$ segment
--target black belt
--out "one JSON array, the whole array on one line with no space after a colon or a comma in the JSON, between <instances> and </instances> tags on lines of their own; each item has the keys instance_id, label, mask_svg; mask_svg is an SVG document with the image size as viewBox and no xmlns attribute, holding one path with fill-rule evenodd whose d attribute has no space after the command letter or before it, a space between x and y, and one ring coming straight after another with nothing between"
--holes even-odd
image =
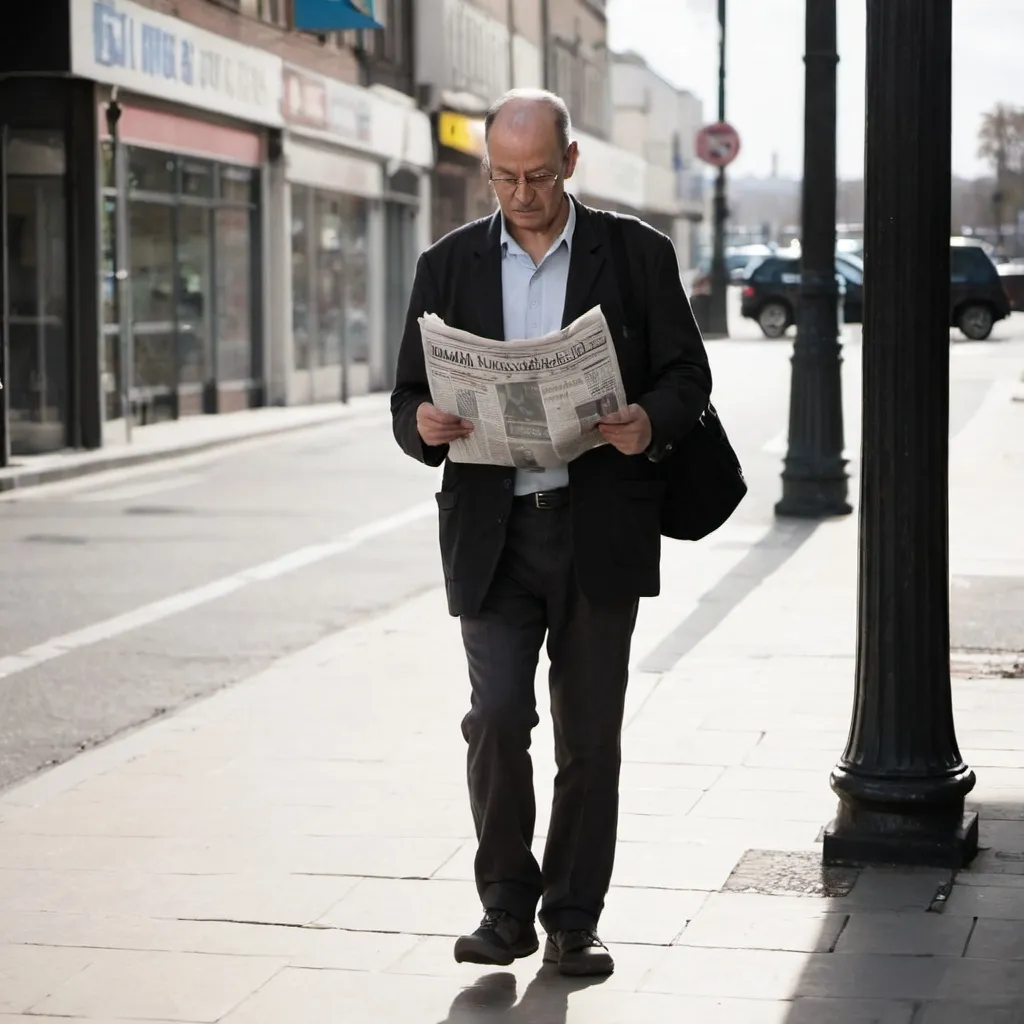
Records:
<instances>
[{"instance_id":1,"label":"black belt","mask_svg":"<svg viewBox=\"0 0 1024 1024\"><path fill-rule=\"evenodd\" d=\"M516 496L515 503L523 504L540 509L554 509L566 506L569 502L569 488L560 488L555 490L535 492Z\"/></svg>"}]
</instances>

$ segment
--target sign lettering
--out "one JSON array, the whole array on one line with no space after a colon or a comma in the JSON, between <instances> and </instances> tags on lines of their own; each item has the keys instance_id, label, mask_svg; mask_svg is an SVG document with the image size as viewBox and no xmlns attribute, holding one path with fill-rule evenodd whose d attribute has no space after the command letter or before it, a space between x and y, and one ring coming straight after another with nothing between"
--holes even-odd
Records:
<instances>
[{"instance_id":1,"label":"sign lettering","mask_svg":"<svg viewBox=\"0 0 1024 1024\"><path fill-rule=\"evenodd\" d=\"M261 121L277 121L280 59L245 47L125 0L92 0L90 63L76 47L73 61L76 74L94 73L89 63L109 71L109 75L97 74L98 78L207 108L253 114Z\"/></svg>"}]
</instances>

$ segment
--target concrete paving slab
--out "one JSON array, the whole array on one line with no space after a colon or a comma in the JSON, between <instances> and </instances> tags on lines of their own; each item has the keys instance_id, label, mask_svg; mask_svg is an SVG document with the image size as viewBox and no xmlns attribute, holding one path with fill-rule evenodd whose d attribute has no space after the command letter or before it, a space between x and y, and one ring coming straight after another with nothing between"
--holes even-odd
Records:
<instances>
[{"instance_id":1,"label":"concrete paving slab","mask_svg":"<svg viewBox=\"0 0 1024 1024\"><path fill-rule=\"evenodd\" d=\"M55 988L29 1008L34 1012L69 1017L92 1017L103 1014L115 1017L215 1022L264 985L285 966L285 962L274 958L199 954L97 950L85 969Z\"/></svg>"},{"instance_id":2,"label":"concrete paving slab","mask_svg":"<svg viewBox=\"0 0 1024 1024\"><path fill-rule=\"evenodd\" d=\"M883 954L895 956L938 957L962 957L974 928L974 920L964 917L948 917L943 914L909 911L879 914L858 911L851 915L834 948L837 954Z\"/></svg>"}]
</instances>

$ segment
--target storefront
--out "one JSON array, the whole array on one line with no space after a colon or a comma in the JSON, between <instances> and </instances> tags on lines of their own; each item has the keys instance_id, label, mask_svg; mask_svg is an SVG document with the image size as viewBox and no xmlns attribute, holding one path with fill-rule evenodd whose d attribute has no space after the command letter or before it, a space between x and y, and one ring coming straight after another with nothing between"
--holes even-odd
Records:
<instances>
[{"instance_id":1,"label":"storefront","mask_svg":"<svg viewBox=\"0 0 1024 1024\"><path fill-rule=\"evenodd\" d=\"M269 130L280 124L281 59L126 1L113 5L72 0L72 73L96 82L96 123L101 168L100 267L101 390L105 440L124 432L126 405L133 424L192 415L233 411L265 402L266 372L263 339L263 193Z\"/></svg>"},{"instance_id":2,"label":"storefront","mask_svg":"<svg viewBox=\"0 0 1024 1024\"><path fill-rule=\"evenodd\" d=\"M421 211L430 198L427 171L434 161L429 119L416 109L411 99L388 90L364 89L286 66L282 109L287 130L272 196L275 276L283 285L276 290L275 334L284 340L275 358L275 389L271 400L293 404L343 400L350 395L391 387L416 258L429 241L427 222Z\"/></svg>"},{"instance_id":3,"label":"storefront","mask_svg":"<svg viewBox=\"0 0 1024 1024\"><path fill-rule=\"evenodd\" d=\"M483 115L443 109L434 114L434 126L437 143L437 161L433 178L432 235L435 240L470 221L490 215L496 208L496 201L487 179L482 162L486 154Z\"/></svg>"}]
</instances>

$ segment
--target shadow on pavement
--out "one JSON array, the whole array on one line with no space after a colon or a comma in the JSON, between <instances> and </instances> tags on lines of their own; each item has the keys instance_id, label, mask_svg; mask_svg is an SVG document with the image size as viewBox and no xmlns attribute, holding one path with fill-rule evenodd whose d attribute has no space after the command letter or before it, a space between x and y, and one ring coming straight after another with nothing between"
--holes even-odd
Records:
<instances>
[{"instance_id":1,"label":"shadow on pavement","mask_svg":"<svg viewBox=\"0 0 1024 1024\"><path fill-rule=\"evenodd\" d=\"M659 673L668 672L705 637L724 621L731 611L736 607L765 580L785 564L814 533L821 521L813 520L777 520L765 536L747 552L734 568L700 598L697 608L678 625L645 659L639 667L640 672Z\"/></svg>"},{"instance_id":2,"label":"shadow on pavement","mask_svg":"<svg viewBox=\"0 0 1024 1024\"><path fill-rule=\"evenodd\" d=\"M790 944L768 942L758 951L743 954L763 959L776 978L783 977L790 992L745 992L749 998L780 998L792 1000L784 1024L1011 1024L1024 1023L1024 805L1020 801L981 799L968 802L968 809L978 811L981 823L981 848L973 863L959 872L933 868L863 868L848 895L830 899L807 898L809 913L820 912L820 930Z\"/></svg>"},{"instance_id":3,"label":"shadow on pavement","mask_svg":"<svg viewBox=\"0 0 1024 1024\"><path fill-rule=\"evenodd\" d=\"M567 1024L570 995L585 988L602 983L604 978L586 978L572 979L561 976L554 967L544 966L529 984L517 1003L516 976L507 972L498 972L482 976L472 985L462 990L454 1000L447 1016L440 1024L541 1024Z\"/></svg>"}]
</instances>

